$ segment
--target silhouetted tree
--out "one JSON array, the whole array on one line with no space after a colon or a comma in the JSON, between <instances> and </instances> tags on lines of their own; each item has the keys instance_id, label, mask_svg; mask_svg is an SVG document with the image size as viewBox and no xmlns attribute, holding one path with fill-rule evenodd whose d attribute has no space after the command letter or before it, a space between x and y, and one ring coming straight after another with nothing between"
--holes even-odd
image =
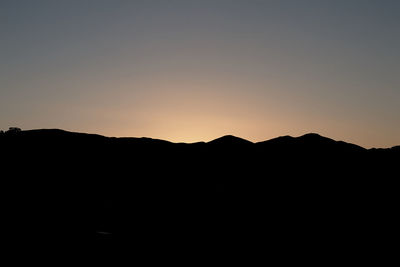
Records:
<instances>
[{"instance_id":1,"label":"silhouetted tree","mask_svg":"<svg viewBox=\"0 0 400 267\"><path fill-rule=\"evenodd\" d=\"M21 129L17 127L10 127L8 131L6 132L9 133L14 133L21 132Z\"/></svg>"}]
</instances>

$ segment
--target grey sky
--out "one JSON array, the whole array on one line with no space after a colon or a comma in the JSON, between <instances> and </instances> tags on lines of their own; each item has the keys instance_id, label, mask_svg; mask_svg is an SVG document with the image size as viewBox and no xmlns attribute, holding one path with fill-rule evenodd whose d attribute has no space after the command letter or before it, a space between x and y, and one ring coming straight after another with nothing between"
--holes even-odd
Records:
<instances>
[{"instance_id":1,"label":"grey sky","mask_svg":"<svg viewBox=\"0 0 400 267\"><path fill-rule=\"evenodd\" d=\"M84 1L14 1L0 1L0 128L18 126L25 129L38 128L59 128L118 136L146 136L179 141L209 140L224 134L233 134L255 141L267 139L280 135L298 135L308 132L317 132L330 137L356 143L368 147L376 146L385 147L400 144L400 52L400 1L378 0L362 0L230 1L152 1Z\"/></svg>"}]
</instances>

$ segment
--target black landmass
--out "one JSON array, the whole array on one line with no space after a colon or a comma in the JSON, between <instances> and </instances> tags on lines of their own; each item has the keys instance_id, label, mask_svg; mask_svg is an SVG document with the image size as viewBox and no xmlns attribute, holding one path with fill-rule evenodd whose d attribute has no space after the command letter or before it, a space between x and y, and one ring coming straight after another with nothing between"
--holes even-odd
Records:
<instances>
[{"instance_id":1,"label":"black landmass","mask_svg":"<svg viewBox=\"0 0 400 267\"><path fill-rule=\"evenodd\" d=\"M207 143L176 143L148 138L117 138L52 129L13 131L0 134L2 173L1 184L3 233L18 244L33 244L39 240L48 244L71 242L93 246L131 244L137 253L172 251L181 254L197 253L197 257L211 253L246 251L298 258L308 255L341 255L384 251L388 253L395 249L390 245L398 226L399 199L398 174L400 146L386 149L367 149L353 144L333 140L313 133L298 137L285 136L262 142L255 143L233 136L225 136Z\"/></svg>"}]
</instances>

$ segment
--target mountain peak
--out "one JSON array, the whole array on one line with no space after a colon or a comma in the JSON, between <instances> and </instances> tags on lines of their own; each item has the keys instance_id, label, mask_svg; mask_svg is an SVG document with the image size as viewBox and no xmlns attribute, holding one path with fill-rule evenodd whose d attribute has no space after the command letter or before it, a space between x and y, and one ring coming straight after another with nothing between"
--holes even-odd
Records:
<instances>
[{"instance_id":1,"label":"mountain peak","mask_svg":"<svg viewBox=\"0 0 400 267\"><path fill-rule=\"evenodd\" d=\"M310 132L312 133L308 133L301 136L299 137L305 137L316 138L320 138L324 136L319 135L321 134Z\"/></svg>"},{"instance_id":2,"label":"mountain peak","mask_svg":"<svg viewBox=\"0 0 400 267\"><path fill-rule=\"evenodd\" d=\"M240 145L244 145L253 144L253 143L249 141L242 138L237 137L232 135L226 135L211 141L207 143L212 144L234 145L236 144Z\"/></svg>"},{"instance_id":3,"label":"mountain peak","mask_svg":"<svg viewBox=\"0 0 400 267\"><path fill-rule=\"evenodd\" d=\"M316 140L323 141L321 140L328 141L333 141L335 140L319 135L321 134L315 133L308 133L298 137L297 138L301 140L305 140L316 141Z\"/></svg>"}]
</instances>

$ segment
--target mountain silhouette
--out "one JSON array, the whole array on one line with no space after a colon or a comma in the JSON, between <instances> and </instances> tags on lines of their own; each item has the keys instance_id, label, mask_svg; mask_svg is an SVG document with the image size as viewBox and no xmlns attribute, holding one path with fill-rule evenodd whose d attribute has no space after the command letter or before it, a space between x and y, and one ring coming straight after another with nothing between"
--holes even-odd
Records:
<instances>
[{"instance_id":1,"label":"mountain silhouette","mask_svg":"<svg viewBox=\"0 0 400 267\"><path fill-rule=\"evenodd\" d=\"M241 138L230 135L227 135L216 139L209 142L208 143L208 144L217 145L231 145L235 146L242 145L248 145L253 143L249 141Z\"/></svg>"},{"instance_id":2,"label":"mountain silhouette","mask_svg":"<svg viewBox=\"0 0 400 267\"><path fill-rule=\"evenodd\" d=\"M58 128L0 133L0 146L2 150L2 188L4 228L11 238L25 242L39 239L48 243L70 241L81 244L138 243L141 251L159 251L156 247L186 251L206 248L213 251L257 250L261 241L271 252L303 254L310 250L317 254L334 248L367 250L384 248L387 240L397 228L398 182L398 165L400 158L400 146L386 149L366 149L356 145L327 138L314 133L296 137L284 136L257 143L229 135L211 141L186 144L148 138L119 138L65 131Z\"/></svg>"}]
</instances>

